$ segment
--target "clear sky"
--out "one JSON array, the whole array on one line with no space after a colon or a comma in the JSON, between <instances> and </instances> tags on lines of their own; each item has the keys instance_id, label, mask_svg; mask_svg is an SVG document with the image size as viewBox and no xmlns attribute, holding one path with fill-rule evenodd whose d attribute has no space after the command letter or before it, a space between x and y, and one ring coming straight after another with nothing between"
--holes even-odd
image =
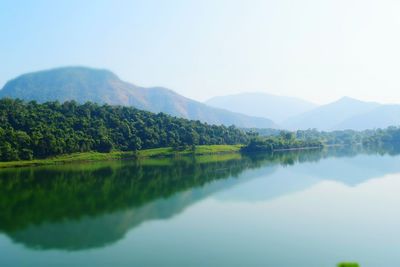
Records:
<instances>
[{"instance_id":1,"label":"clear sky","mask_svg":"<svg viewBox=\"0 0 400 267\"><path fill-rule=\"evenodd\" d=\"M193 99L202 100L217 95L256 91L301 97L317 103L325 103L345 95L365 100L375 100L381 102L400 103L400 1L394 0L301 0L286 1L250 0L205 0L189 1L162 0L124 1L77 0L53 1L0 0L0 88L7 80L26 72L68 65L80 65L110 69L124 80L143 86L165 86Z\"/></svg>"}]
</instances>

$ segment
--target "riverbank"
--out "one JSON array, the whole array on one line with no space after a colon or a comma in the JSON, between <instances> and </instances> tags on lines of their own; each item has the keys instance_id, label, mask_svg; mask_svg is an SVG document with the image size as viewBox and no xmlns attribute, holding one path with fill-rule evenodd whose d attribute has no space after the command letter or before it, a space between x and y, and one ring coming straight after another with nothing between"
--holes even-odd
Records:
<instances>
[{"instance_id":1,"label":"riverbank","mask_svg":"<svg viewBox=\"0 0 400 267\"><path fill-rule=\"evenodd\" d=\"M33 166L63 164L74 162L88 162L112 160L142 159L149 158L155 158L172 157L190 155L210 155L215 154L236 153L240 151L242 145L203 145L201 146L196 146L195 151L190 148L178 151L169 147L165 148L159 148L142 150L134 152L132 151L125 152L119 151L114 151L109 153L89 152L76 153L43 159L39 159L24 161L20 161L0 162L0 168Z\"/></svg>"}]
</instances>

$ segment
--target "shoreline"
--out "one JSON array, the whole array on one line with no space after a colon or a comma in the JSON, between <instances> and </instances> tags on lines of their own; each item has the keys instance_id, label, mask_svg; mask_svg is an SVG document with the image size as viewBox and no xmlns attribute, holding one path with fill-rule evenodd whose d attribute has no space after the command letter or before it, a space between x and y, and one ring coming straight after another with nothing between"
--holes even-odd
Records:
<instances>
[{"instance_id":1,"label":"shoreline","mask_svg":"<svg viewBox=\"0 0 400 267\"><path fill-rule=\"evenodd\" d=\"M319 149L323 149L325 147L329 147L327 146L315 146L313 147L306 147L292 148L276 149L275 149L271 152L291 151L300 150L306 150Z\"/></svg>"},{"instance_id":2,"label":"shoreline","mask_svg":"<svg viewBox=\"0 0 400 267\"><path fill-rule=\"evenodd\" d=\"M202 145L197 147L194 151L189 148L181 151L174 150L170 147L149 149L136 151L113 151L108 153L92 152L81 152L57 156L49 158L41 159L14 161L4 162L0 162L0 169L9 168L27 167L49 165L58 165L71 163L108 161L113 160L138 160L152 158L170 158L182 156L199 155L208 155L234 153L238 153L243 145Z\"/></svg>"},{"instance_id":3,"label":"shoreline","mask_svg":"<svg viewBox=\"0 0 400 267\"><path fill-rule=\"evenodd\" d=\"M29 167L49 165L59 165L71 163L82 163L106 161L125 160L135 160L163 158L171 158L183 156L191 156L227 154L236 153L241 153L241 149L245 145L201 145L196 147L195 151L188 149L182 150L180 151L174 150L170 147L149 149L136 151L113 151L108 153L92 152L80 152L71 154L67 154L44 159L24 160L18 161L0 162L0 169L10 168ZM319 149L340 146L342 145L325 145L323 146L290 148L282 149L276 149L268 153L278 152L293 151ZM256 151L260 153L264 151Z\"/></svg>"}]
</instances>

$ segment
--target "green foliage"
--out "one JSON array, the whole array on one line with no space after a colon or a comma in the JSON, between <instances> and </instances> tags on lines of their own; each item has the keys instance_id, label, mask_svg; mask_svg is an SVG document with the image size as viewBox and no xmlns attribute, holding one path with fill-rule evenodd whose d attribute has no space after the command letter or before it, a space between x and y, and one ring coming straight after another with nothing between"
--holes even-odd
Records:
<instances>
[{"instance_id":1,"label":"green foliage","mask_svg":"<svg viewBox=\"0 0 400 267\"><path fill-rule=\"evenodd\" d=\"M5 161L19 160L18 159L18 151L12 147L10 143L6 142L4 142L0 147L0 151L1 159Z\"/></svg>"},{"instance_id":2,"label":"green foliage","mask_svg":"<svg viewBox=\"0 0 400 267\"><path fill-rule=\"evenodd\" d=\"M323 146L322 142L317 139L310 139L304 140L296 138L295 134L291 132L286 131L282 131L278 136L260 137L255 137L251 139L247 146L243 147L242 151L248 152L252 152L263 151L270 152L278 150L292 149L305 148L318 148Z\"/></svg>"},{"instance_id":3,"label":"green foliage","mask_svg":"<svg viewBox=\"0 0 400 267\"><path fill-rule=\"evenodd\" d=\"M361 144L362 140L369 135L369 131L362 131L362 132L351 130L335 131L329 132L321 131L321 132L314 129L310 129L308 130L300 130L296 132L296 138L306 141L311 140L318 140L327 145L348 145Z\"/></svg>"},{"instance_id":4,"label":"green foliage","mask_svg":"<svg viewBox=\"0 0 400 267\"><path fill-rule=\"evenodd\" d=\"M391 127L384 129L376 129L360 131L348 130L327 132L323 131L318 131L315 129L303 130L299 130L295 132L281 131L279 135L275 134L272 136L267 136L268 138L276 141L280 138L282 140L288 141L292 140L292 145L296 148L296 144L295 140L307 143L319 142L327 146L338 145L363 145L366 147L389 146L400 146L400 128L396 127Z\"/></svg>"},{"instance_id":5,"label":"green foliage","mask_svg":"<svg viewBox=\"0 0 400 267\"><path fill-rule=\"evenodd\" d=\"M399 127L395 127L391 126L393 127L389 127L386 129L379 129L372 131L370 131L370 133L367 137L363 139L363 145L366 146L386 146L388 145L398 147L400 146L400 129Z\"/></svg>"},{"instance_id":6,"label":"green foliage","mask_svg":"<svg viewBox=\"0 0 400 267\"><path fill-rule=\"evenodd\" d=\"M258 133L261 136L265 136L269 137L274 136L279 136L283 137L286 135L287 139L292 139L294 138L299 140L308 142L317 140L324 144L329 146L334 145L350 145L361 144L366 141L372 136L379 132L387 132L384 130L370 130L360 131L348 130L325 132L327 131L319 131L315 129L302 130L298 130L294 132L284 131L277 132L267 131L258 130L252 133Z\"/></svg>"},{"instance_id":7,"label":"green foliage","mask_svg":"<svg viewBox=\"0 0 400 267\"><path fill-rule=\"evenodd\" d=\"M109 152L113 150L126 151L164 147L191 147L193 151L195 145L217 145L246 143L248 139L247 134L234 127L210 125L196 121L176 118L162 113L156 114L129 107L103 105L103 106L91 103L79 104L73 101L63 103L55 102L50 102L39 104L33 101L27 103L20 100L0 99L0 161L27 160L72 153L93 151L100 152Z\"/></svg>"},{"instance_id":8,"label":"green foliage","mask_svg":"<svg viewBox=\"0 0 400 267\"><path fill-rule=\"evenodd\" d=\"M282 131L283 130L268 128L244 128L242 129L249 133L250 134L254 136L260 135L261 136L278 136Z\"/></svg>"},{"instance_id":9,"label":"green foliage","mask_svg":"<svg viewBox=\"0 0 400 267\"><path fill-rule=\"evenodd\" d=\"M392 126L385 129L376 129L360 131L349 130L328 132L320 132L314 129L296 132L296 137L301 140L309 140L316 139L327 145L363 145L367 147L371 146L375 147L383 145L400 146L400 128Z\"/></svg>"},{"instance_id":10,"label":"green foliage","mask_svg":"<svg viewBox=\"0 0 400 267\"><path fill-rule=\"evenodd\" d=\"M357 263L349 262L343 262L338 264L337 263L337 267L358 267L361 266Z\"/></svg>"}]
</instances>

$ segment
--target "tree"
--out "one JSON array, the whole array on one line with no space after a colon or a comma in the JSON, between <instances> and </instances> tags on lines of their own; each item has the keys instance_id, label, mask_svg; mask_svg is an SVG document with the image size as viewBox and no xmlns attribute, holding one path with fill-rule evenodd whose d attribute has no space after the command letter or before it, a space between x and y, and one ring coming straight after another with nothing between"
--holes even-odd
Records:
<instances>
[{"instance_id":1,"label":"tree","mask_svg":"<svg viewBox=\"0 0 400 267\"><path fill-rule=\"evenodd\" d=\"M17 150L13 149L9 142L4 142L0 147L0 152L1 158L3 161L7 161L18 160L18 154Z\"/></svg>"},{"instance_id":2,"label":"tree","mask_svg":"<svg viewBox=\"0 0 400 267\"><path fill-rule=\"evenodd\" d=\"M111 141L112 140L110 140L106 138L105 138L101 140L100 141L97 147L97 151L104 153L107 153L111 151L113 147L113 145Z\"/></svg>"}]
</instances>

